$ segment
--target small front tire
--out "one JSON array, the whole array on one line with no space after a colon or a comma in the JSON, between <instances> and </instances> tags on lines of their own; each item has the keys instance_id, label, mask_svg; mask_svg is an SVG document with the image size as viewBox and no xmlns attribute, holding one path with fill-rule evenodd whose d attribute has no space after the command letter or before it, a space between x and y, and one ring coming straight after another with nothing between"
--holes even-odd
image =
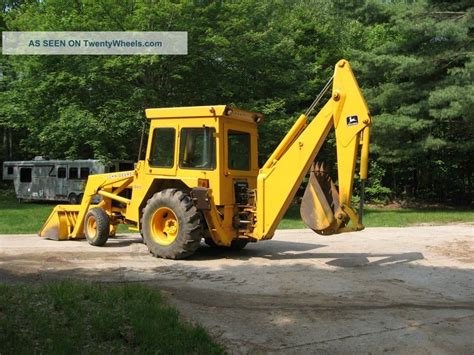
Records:
<instances>
[{"instance_id":1,"label":"small front tire","mask_svg":"<svg viewBox=\"0 0 474 355\"><path fill-rule=\"evenodd\" d=\"M84 223L84 231L86 238L91 245L96 246L101 246L105 245L108 239L110 231L110 222L109 217L105 211L101 208L91 208L86 215Z\"/></svg>"}]
</instances>

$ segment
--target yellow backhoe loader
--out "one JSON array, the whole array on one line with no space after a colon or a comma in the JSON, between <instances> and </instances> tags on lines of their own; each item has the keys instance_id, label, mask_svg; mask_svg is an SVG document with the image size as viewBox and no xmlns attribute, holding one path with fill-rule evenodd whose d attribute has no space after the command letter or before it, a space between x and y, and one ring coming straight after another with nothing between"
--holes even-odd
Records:
<instances>
[{"instance_id":1,"label":"yellow backhoe loader","mask_svg":"<svg viewBox=\"0 0 474 355\"><path fill-rule=\"evenodd\" d=\"M86 238L94 246L104 245L110 235L114 235L118 224L126 224L130 229L141 233L148 248L154 256L175 259L188 257L196 251L202 239L211 246L241 249L248 243L272 238L279 223L294 197L306 174L310 172L308 184L301 203L301 216L306 225L319 234L331 234L364 229L360 217L350 205L357 158L360 148L360 177L363 182L367 177L369 141L371 118L365 101L349 64L345 59L336 64L334 74L305 114L301 115L260 170L257 163L258 126L263 120L263 115L222 105L191 107L146 109L146 117L151 122L145 160L139 160L134 170L89 176L81 205L57 205L38 234L42 237L58 240ZM313 163L331 128L335 128L338 174L338 189L319 164ZM332 95L315 117L310 121L311 112L332 84ZM98 194L103 198L99 204L92 204L92 198Z\"/></svg>"}]
</instances>

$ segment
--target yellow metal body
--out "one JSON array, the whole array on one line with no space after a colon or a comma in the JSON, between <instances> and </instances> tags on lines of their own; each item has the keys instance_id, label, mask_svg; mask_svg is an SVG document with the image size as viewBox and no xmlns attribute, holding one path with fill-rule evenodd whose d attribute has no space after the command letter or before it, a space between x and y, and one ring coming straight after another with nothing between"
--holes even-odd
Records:
<instances>
[{"instance_id":1,"label":"yellow metal body","mask_svg":"<svg viewBox=\"0 0 474 355\"><path fill-rule=\"evenodd\" d=\"M215 106L151 109L146 110L146 115L150 122L150 132L147 146L146 159L138 162L134 171L92 175L88 179L84 193L82 204L74 206L68 205L57 206L41 230L39 235L53 239L75 239L84 237L84 218L90 208L95 207L91 205L92 197L98 194L104 198L99 206L105 209L116 223L127 223L132 229L140 230L140 219L143 207L152 195L164 188L175 187L188 190L204 184L209 187L209 193L213 208L204 214L209 225L214 225L210 232L214 240L220 245L230 245L231 241L239 235L231 225L236 211L233 189L234 181L245 180L251 189L255 189L258 172L257 122L263 119L263 115L220 105ZM203 127L215 129L216 161L215 169L209 170L182 167L179 162L180 144L175 144L173 161L170 167L154 167L150 162L153 134L154 129L169 128L175 131L175 142L179 142L181 128L201 128ZM235 131L248 133L250 137L250 162L248 170L235 170L228 167L228 131ZM119 195L125 190L129 190L130 199ZM112 201L118 201L121 207L113 207ZM73 220L67 228L66 220Z\"/></svg>"},{"instance_id":2,"label":"yellow metal body","mask_svg":"<svg viewBox=\"0 0 474 355\"><path fill-rule=\"evenodd\" d=\"M226 105L173 108L147 109L146 116L150 122L150 129L145 160L138 161L134 171L129 171L89 176L81 205L72 206L62 205L57 206L40 231L40 236L56 239L75 239L84 237L84 218L91 207L102 207L108 214L113 227L121 223L129 225L130 229L140 231L142 211L147 202L155 193L168 188L177 188L192 194L195 188L206 188L208 207L202 209L208 234L217 245L230 246L233 239L242 238L252 241L271 238L317 154L330 129L334 127L336 133L340 208L335 214L338 221L336 232L361 229L362 225L356 224L357 214L349 207L358 147L362 144L360 175L365 180L367 171L370 118L367 107L348 62L342 59L335 67L332 96L312 121L304 115L299 118L262 168L258 168L258 137L257 126L264 118L259 114L231 108ZM190 168L185 165L189 148L183 137L183 129L210 129L215 142L215 165L211 168ZM159 209L153 217L153 234L161 244L172 243L178 232L176 217L172 212ZM231 132L248 135L250 159L247 169L231 169L229 161ZM173 133L174 145L166 167L158 167L152 163L154 142L154 130L164 128ZM319 195L315 193L315 213L321 218L331 218L325 210L325 204L319 201ZM245 203L237 200L236 187L240 182L245 184L249 198ZM99 194L103 200L97 205L91 205L92 198ZM358 117L357 123L348 123L347 118ZM348 228L345 222L349 218L355 225Z\"/></svg>"}]
</instances>

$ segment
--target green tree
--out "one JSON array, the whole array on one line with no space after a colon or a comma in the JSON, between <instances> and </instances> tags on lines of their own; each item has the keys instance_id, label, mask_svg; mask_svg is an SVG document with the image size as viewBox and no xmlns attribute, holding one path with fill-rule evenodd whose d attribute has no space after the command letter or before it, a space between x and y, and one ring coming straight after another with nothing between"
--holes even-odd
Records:
<instances>
[{"instance_id":1,"label":"green tree","mask_svg":"<svg viewBox=\"0 0 474 355\"><path fill-rule=\"evenodd\" d=\"M0 23L2 30L48 31L188 31L188 56L0 56L0 130L3 134L2 157L27 159L37 155L47 155L58 158L136 158L145 108L158 107L220 104L225 103L265 113L266 119L260 130L259 160L263 162L299 115L304 112L332 73L334 64L341 58L350 59L374 117L374 142L371 158L375 160L376 173L368 187L374 198L386 199L389 187L393 197L450 200L454 202L469 202L472 197L473 153L473 8L468 0L450 1L316 0L300 2L284 0L261 1L253 0L211 2L207 1L182 1L42 0L3 0ZM335 167L334 138L330 136L318 159L327 161ZM15 148L11 156L10 141Z\"/></svg>"},{"instance_id":2,"label":"green tree","mask_svg":"<svg viewBox=\"0 0 474 355\"><path fill-rule=\"evenodd\" d=\"M354 49L354 55L357 59L355 67L364 77L363 83L374 117L375 154L378 160L387 171L384 181L400 196L428 199L433 198L456 202L469 202L471 193L473 124L472 107L474 97L472 93L472 8L468 8L466 2L450 2L448 8L455 8L457 12L443 11L447 2L436 1L409 5L370 5L371 17L375 9L381 16L389 12L390 20L379 23L362 23L367 26L364 33L367 39L361 48ZM368 11L367 7L360 12Z\"/></svg>"}]
</instances>

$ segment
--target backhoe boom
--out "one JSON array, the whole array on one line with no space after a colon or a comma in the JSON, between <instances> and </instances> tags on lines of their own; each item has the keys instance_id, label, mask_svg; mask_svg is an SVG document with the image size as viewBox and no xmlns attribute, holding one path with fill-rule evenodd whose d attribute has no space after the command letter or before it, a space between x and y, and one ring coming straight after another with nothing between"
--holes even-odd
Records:
<instances>
[{"instance_id":1,"label":"backhoe boom","mask_svg":"<svg viewBox=\"0 0 474 355\"><path fill-rule=\"evenodd\" d=\"M368 108L348 62L342 59L336 65L333 80L332 96L313 120L309 121L305 115L301 115L294 125L260 171L257 178L256 222L253 237L257 239L268 239L272 237L276 228L287 210L305 176L316 157L331 128L335 127L339 189L339 197L334 187L330 182L325 192L315 176L311 176L303 202L309 212L303 218L306 224L317 232L329 234L352 230L359 230L364 227L359 223L357 214L350 206L358 147L362 144L360 178L367 179L369 133L371 120ZM350 219L354 224L352 228L345 227Z\"/></svg>"}]
</instances>

